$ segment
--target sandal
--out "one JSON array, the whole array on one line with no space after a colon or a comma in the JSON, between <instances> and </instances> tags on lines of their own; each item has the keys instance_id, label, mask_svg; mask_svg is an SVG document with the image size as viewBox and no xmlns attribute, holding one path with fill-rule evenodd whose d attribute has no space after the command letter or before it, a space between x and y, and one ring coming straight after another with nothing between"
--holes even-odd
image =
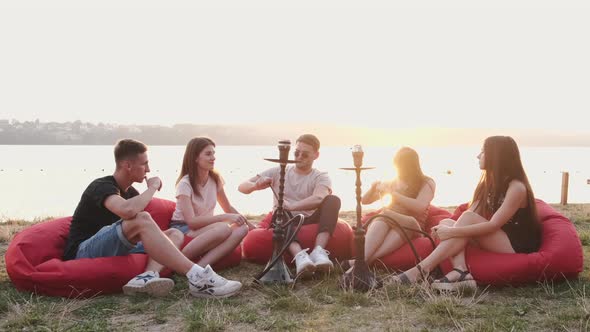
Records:
<instances>
[{"instance_id":1,"label":"sandal","mask_svg":"<svg viewBox=\"0 0 590 332\"><path fill-rule=\"evenodd\" d=\"M425 272L419 264L416 267L420 274L419 275L416 279L415 281L411 281L408 277L405 272L402 272L394 276L392 279L394 283L398 283L407 285L420 282L422 280L426 280L429 274Z\"/></svg>"},{"instance_id":2,"label":"sandal","mask_svg":"<svg viewBox=\"0 0 590 332\"><path fill-rule=\"evenodd\" d=\"M466 278L470 273L469 269L464 271L457 268L452 269L460 274L459 278L455 281L450 281L446 276L441 279L435 281L431 283L431 287L438 290L445 291L456 291L460 290L469 289L473 290L477 289L477 284L473 277Z\"/></svg>"}]
</instances>

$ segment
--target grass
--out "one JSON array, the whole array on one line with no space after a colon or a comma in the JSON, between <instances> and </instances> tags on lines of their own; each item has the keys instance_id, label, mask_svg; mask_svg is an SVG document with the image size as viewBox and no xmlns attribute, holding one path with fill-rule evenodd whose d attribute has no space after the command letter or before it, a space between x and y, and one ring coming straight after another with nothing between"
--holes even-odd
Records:
<instances>
[{"instance_id":1,"label":"grass","mask_svg":"<svg viewBox=\"0 0 590 332\"><path fill-rule=\"evenodd\" d=\"M13 287L5 271L4 256L9 240L19 231L32 223L21 221L8 221L0 224L0 330L13 331L276 331L450 331L590 331L590 283L587 258L590 247L590 204L554 206L571 219L576 227L582 241L585 257L585 268L579 279L556 283L548 282L523 287L481 288L475 292L456 295L434 293L424 285L407 286L389 285L369 293L361 293L341 290L338 285L339 272L323 278L300 281L291 286L259 286L252 283L252 277L263 267L244 261L240 266L221 272L225 277L242 281L246 285L238 296L221 300L207 300L191 298L186 292L187 284L182 276L173 276L176 284L172 294L164 299L144 296L129 297L121 295L101 296L89 299L67 299L43 296L20 292ZM342 218L350 222L354 217L354 212L342 213ZM386 272L376 271L382 277Z\"/></svg>"}]
</instances>

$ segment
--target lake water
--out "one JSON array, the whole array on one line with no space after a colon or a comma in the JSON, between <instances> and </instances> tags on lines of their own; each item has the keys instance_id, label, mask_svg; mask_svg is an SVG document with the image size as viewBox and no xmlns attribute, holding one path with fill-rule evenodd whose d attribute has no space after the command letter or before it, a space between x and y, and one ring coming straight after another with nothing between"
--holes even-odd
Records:
<instances>
[{"instance_id":1,"label":"lake water","mask_svg":"<svg viewBox=\"0 0 590 332\"><path fill-rule=\"evenodd\" d=\"M0 145L0 186L0 220L14 218L31 220L38 217L71 215L87 185L96 178L112 174L114 169L112 146L18 146ZM537 148L523 147L521 151L523 162L536 197L555 204L560 201L562 171L569 171L569 203L590 203L590 186L587 182L590 177L590 148ZM481 146L471 147L417 148L425 174L434 178L437 184L436 193L433 204L441 206L457 205L470 199L480 175L477 157ZM230 201L242 214L261 214L270 210L272 202L272 192L266 190L244 195L237 191L238 184L265 169L277 165L263 160L263 158L278 158L277 146L218 146L216 166L226 181L226 192ZM334 193L342 199L342 210L354 210L356 206L354 172L338 169L353 166L350 147L322 147L320 157L315 164L316 168L328 171L332 179ZM149 146L149 157L152 176L157 175L162 179L164 185L157 197L174 200L175 185L185 146ZM394 177L392 158L398 147L365 147L364 166L376 168L362 173L363 191L375 180ZM135 188L142 192L146 184L134 184ZM383 202L377 202L365 208L379 208Z\"/></svg>"}]
</instances>

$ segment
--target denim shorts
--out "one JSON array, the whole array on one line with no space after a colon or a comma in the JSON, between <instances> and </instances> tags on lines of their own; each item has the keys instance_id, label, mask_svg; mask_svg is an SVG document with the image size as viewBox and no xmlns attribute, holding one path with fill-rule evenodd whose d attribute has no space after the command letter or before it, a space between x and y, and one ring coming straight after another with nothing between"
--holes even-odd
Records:
<instances>
[{"instance_id":1,"label":"denim shorts","mask_svg":"<svg viewBox=\"0 0 590 332\"><path fill-rule=\"evenodd\" d=\"M188 225L183 221L172 220L169 226L170 228L174 228L179 230L184 234L188 233L189 229ZM146 252L142 242L140 240L135 247L131 249L129 253L141 253L145 254Z\"/></svg>"},{"instance_id":2,"label":"denim shorts","mask_svg":"<svg viewBox=\"0 0 590 332\"><path fill-rule=\"evenodd\" d=\"M122 219L110 225L106 226L102 228L94 235L80 244L76 255L76 259L118 256L123 256L129 254L136 246L128 241L122 230Z\"/></svg>"}]
</instances>

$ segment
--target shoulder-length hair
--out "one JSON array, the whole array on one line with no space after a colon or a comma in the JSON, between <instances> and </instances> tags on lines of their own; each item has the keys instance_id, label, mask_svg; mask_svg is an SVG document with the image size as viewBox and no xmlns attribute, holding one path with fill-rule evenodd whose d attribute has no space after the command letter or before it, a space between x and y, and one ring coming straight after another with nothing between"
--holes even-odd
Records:
<instances>
[{"instance_id":1,"label":"shoulder-length hair","mask_svg":"<svg viewBox=\"0 0 590 332\"><path fill-rule=\"evenodd\" d=\"M416 198L427 178L423 173L420 166L419 157L416 151L408 147L401 147L394 156L393 162L397 172L397 177L405 183L408 187L404 193L407 197Z\"/></svg>"},{"instance_id":2,"label":"shoulder-length hair","mask_svg":"<svg viewBox=\"0 0 590 332\"><path fill-rule=\"evenodd\" d=\"M518 147L514 139L508 136L490 136L483 143L484 162L482 174L479 182L476 188L470 205L476 204L475 207L481 215L487 218L491 217L499 207L505 195L509 185L512 180L517 180L521 182L525 185L527 193L527 204L526 211L528 219L534 221L534 224L539 224L538 219L534 195L527 176L525 172L522 164Z\"/></svg>"},{"instance_id":3,"label":"shoulder-length hair","mask_svg":"<svg viewBox=\"0 0 590 332\"><path fill-rule=\"evenodd\" d=\"M204 137L195 137L189 141L186 147L181 168L180 174L176 182L177 185L183 177L188 174L189 180L192 188L195 195L201 196L200 191L199 193L197 183L198 173L198 169L196 161L202 151L209 145L216 146L214 142L210 138ZM216 184L219 184L220 177L218 171L213 170L208 173L212 177Z\"/></svg>"}]
</instances>

